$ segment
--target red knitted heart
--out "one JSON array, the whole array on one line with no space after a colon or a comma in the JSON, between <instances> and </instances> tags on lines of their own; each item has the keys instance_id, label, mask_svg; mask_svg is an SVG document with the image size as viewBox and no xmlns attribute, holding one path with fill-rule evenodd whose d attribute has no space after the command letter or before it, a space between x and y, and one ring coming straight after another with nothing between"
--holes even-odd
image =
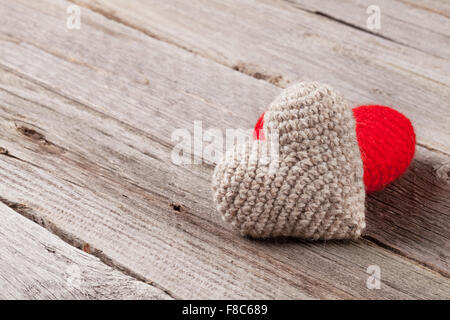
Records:
<instances>
[{"instance_id":1,"label":"red knitted heart","mask_svg":"<svg viewBox=\"0 0 450 320\"><path fill-rule=\"evenodd\" d=\"M389 107L376 105L359 106L353 109L354 116L356 121L356 133L363 163L364 169L364 181L367 194L369 193L380 190L399 177L406 171L414 155L416 140L414 130L409 119L399 112ZM254 139L260 140L264 140L263 130L264 118L264 112L256 123L254 130Z\"/></svg>"},{"instance_id":2,"label":"red knitted heart","mask_svg":"<svg viewBox=\"0 0 450 320\"><path fill-rule=\"evenodd\" d=\"M402 175L408 167L414 155L415 149L415 135L414 130L409 119L399 112L389 107L376 105L369 105L367 106L361 106L353 109L354 116L356 120L356 132L364 168L364 182L368 193L381 190L387 185Z\"/></svg>"}]
</instances>

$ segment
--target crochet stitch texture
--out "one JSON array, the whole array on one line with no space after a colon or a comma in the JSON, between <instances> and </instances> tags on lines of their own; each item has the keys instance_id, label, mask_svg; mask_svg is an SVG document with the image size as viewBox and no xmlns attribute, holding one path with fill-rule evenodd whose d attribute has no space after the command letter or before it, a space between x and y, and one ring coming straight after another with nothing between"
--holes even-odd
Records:
<instances>
[{"instance_id":1,"label":"crochet stitch texture","mask_svg":"<svg viewBox=\"0 0 450 320\"><path fill-rule=\"evenodd\" d=\"M343 97L330 87L316 82L303 82L285 89L270 105L264 116L263 132L264 140L253 140L228 151L221 163L216 166L213 176L213 189L216 206L222 217L243 235L259 238L286 236L314 239L342 239L359 237L365 226L365 192L363 180L364 171L355 131L355 121L350 107ZM277 139L279 146L278 158L261 156L261 149L272 143Z\"/></svg>"}]
</instances>

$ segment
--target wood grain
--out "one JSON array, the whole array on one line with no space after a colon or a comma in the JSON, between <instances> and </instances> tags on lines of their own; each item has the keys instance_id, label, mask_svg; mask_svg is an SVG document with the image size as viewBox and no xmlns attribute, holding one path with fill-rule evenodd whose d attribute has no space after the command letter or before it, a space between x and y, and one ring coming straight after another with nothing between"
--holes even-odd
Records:
<instances>
[{"instance_id":1,"label":"wood grain","mask_svg":"<svg viewBox=\"0 0 450 320\"><path fill-rule=\"evenodd\" d=\"M173 143L169 137L175 128L191 128L194 120L202 119L204 127L230 128L250 126L252 121L280 89L157 40L87 11L83 11L83 28L72 33L61 27L64 3L51 1L44 7L28 9L19 2L6 4L5 27L0 32L2 38L0 114L2 122L0 145L5 151L0 162L2 183L0 196L31 209L25 214L79 248L88 243L91 251L109 264L145 281L153 282L179 298L421 298L447 298L450 291L448 278L365 240L347 243L310 243L296 240L254 241L236 236L216 215L209 194L212 164L176 166L169 161ZM368 290L366 268L373 264L379 265L383 273L382 290ZM26 24L33 25L45 20L38 33L31 36Z\"/></svg>"},{"instance_id":2,"label":"wood grain","mask_svg":"<svg viewBox=\"0 0 450 320\"><path fill-rule=\"evenodd\" d=\"M382 0L374 2L368 0L364 1L352 0L341 1L325 0L313 1L291 0L287 0L287 2L298 8L308 11L350 26L373 34L395 42L407 47L411 47L424 52L432 56L436 56L450 60L450 12L448 4L444 1L440 2L433 1L429 2L415 0L411 1L396 1ZM370 5L377 5L380 9L380 29L370 31L367 27L367 19L370 15L366 11Z\"/></svg>"},{"instance_id":3,"label":"wood grain","mask_svg":"<svg viewBox=\"0 0 450 320\"><path fill-rule=\"evenodd\" d=\"M382 191L368 196L366 213L367 223L366 237L390 248L437 270L442 270L448 277L450 273L450 202L449 198L450 190L450 160L448 156L421 147L417 147L414 161L409 169L402 177Z\"/></svg>"},{"instance_id":4,"label":"wood grain","mask_svg":"<svg viewBox=\"0 0 450 320\"><path fill-rule=\"evenodd\" d=\"M37 224L27 219L16 212L29 210L25 206L8 202L9 207L3 203L4 199L0 199L0 218L1 222L0 235L0 299L170 299L168 295L146 283L138 281L107 266L98 259L65 243L56 236Z\"/></svg>"}]
</instances>

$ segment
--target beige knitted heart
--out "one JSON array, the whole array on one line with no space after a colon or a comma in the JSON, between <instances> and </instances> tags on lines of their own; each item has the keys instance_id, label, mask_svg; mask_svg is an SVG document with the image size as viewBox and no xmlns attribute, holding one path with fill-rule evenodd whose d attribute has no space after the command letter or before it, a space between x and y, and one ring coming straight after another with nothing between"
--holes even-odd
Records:
<instances>
[{"instance_id":1,"label":"beige knitted heart","mask_svg":"<svg viewBox=\"0 0 450 320\"><path fill-rule=\"evenodd\" d=\"M221 216L242 234L260 238L288 236L312 239L333 239L358 238L365 227L364 205L365 193L363 178L363 167L355 131L355 122L350 105L330 87L316 82L302 82L286 89L275 99L265 113L263 130L264 140L254 140L228 151L222 162L217 165L213 177L214 199ZM261 148L275 141L275 136L279 145L278 157L261 157Z\"/></svg>"}]
</instances>

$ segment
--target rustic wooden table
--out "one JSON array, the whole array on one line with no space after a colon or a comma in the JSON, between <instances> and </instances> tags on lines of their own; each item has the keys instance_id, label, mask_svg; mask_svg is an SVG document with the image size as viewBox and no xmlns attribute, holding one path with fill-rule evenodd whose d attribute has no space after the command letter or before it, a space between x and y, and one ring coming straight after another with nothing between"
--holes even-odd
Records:
<instances>
[{"instance_id":1,"label":"rustic wooden table","mask_svg":"<svg viewBox=\"0 0 450 320\"><path fill-rule=\"evenodd\" d=\"M380 12L380 30L367 29L366 21L372 13L365 10L374 1L228 0L170 0L77 0L72 2L53 0L0 0L0 298L326 298L339 299L352 298L450 298L450 10L449 1L375 0ZM303 78L327 82L345 95L353 105L375 103L393 106L410 117L417 131L416 156L408 173L385 190L367 197L367 231L361 240L350 242L310 242L292 239L257 241L236 236L215 212L210 189L213 163L178 166L171 161L174 129L185 128L192 133L194 121L201 121L203 128L251 128L259 115L282 88ZM372 270L379 267L381 282L379 290L366 286Z\"/></svg>"}]
</instances>

